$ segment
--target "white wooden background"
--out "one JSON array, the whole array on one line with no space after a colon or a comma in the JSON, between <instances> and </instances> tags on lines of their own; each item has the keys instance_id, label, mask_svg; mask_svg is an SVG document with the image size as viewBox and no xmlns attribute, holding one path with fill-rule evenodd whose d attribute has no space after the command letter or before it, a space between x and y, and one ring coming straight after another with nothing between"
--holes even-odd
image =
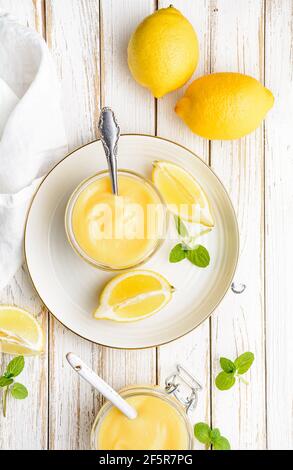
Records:
<instances>
[{"instance_id":1,"label":"white wooden background","mask_svg":"<svg viewBox=\"0 0 293 470\"><path fill-rule=\"evenodd\" d=\"M176 362L180 362L196 375L204 386L196 413L196 420L210 423L228 437L234 449L293 449L292 403L293 377L293 307L292 303L293 229L292 221L293 205L293 0L171 0L189 18L198 33L201 56L196 75L218 71L239 71L256 77L273 91L276 102L264 125L246 138L232 142L207 141L192 134L175 115L173 107L182 90L173 93L158 101L154 100L149 92L137 85L131 77L126 65L126 48L131 31L147 15L159 7L169 6L168 0L0 0L0 7L18 17L21 22L37 30L46 40L56 64L62 85L64 114L70 150L96 138L97 119L101 105L110 105L115 109L123 132L156 134L181 143L190 148L212 166L227 187L237 211L241 235L241 254L235 280L247 283L246 293L236 296L231 291L211 318L189 335L166 346L137 352L112 350L91 344L63 328L42 306L27 277L25 267L18 273L13 281L0 295L1 303L14 303L34 311L42 324L47 340L47 352L42 358L28 359L22 378L31 392L26 402L9 401L7 419L0 417L0 449L85 449L89 447L90 428L101 401L85 382L80 382L64 360L66 352L75 351L116 388L133 383L163 383L166 375ZM250 386L237 385L229 391L220 392L212 385L219 370L219 356L233 357L247 350L254 351L256 359L249 375ZM2 368L9 358L1 357Z\"/></svg>"}]
</instances>

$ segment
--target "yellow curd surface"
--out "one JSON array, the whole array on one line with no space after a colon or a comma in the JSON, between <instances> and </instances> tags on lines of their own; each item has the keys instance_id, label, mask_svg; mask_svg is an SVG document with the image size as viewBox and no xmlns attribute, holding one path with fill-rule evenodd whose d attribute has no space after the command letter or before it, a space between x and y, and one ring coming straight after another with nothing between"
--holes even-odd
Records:
<instances>
[{"instance_id":1,"label":"yellow curd surface","mask_svg":"<svg viewBox=\"0 0 293 470\"><path fill-rule=\"evenodd\" d=\"M138 413L137 418L133 420L127 419L117 408L112 407L102 420L97 438L97 449L102 450L181 450L188 449L188 433L185 421L176 409L168 402L158 397L143 395L139 395L126 398L126 401L136 409Z\"/></svg>"},{"instance_id":2,"label":"yellow curd surface","mask_svg":"<svg viewBox=\"0 0 293 470\"><path fill-rule=\"evenodd\" d=\"M119 174L118 178L119 196L112 194L110 179L107 175L103 176L89 184L81 191L74 205L72 216L72 227L75 238L79 246L87 255L100 264L117 268L132 266L140 262L152 252L159 238L159 221L163 214L156 215L155 208L162 209L161 201L154 189L138 177Z\"/></svg>"}]
</instances>

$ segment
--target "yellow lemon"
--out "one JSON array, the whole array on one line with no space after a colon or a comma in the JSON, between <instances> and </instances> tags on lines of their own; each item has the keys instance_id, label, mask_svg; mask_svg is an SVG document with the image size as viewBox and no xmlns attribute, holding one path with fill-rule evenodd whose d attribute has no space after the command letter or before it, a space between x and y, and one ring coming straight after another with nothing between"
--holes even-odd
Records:
<instances>
[{"instance_id":1,"label":"yellow lemon","mask_svg":"<svg viewBox=\"0 0 293 470\"><path fill-rule=\"evenodd\" d=\"M180 166L171 162L165 161L154 161L153 165L152 180L162 195L170 211L184 219L193 222L200 223L211 228L214 224L207 196L202 188L192 175Z\"/></svg>"},{"instance_id":2,"label":"yellow lemon","mask_svg":"<svg viewBox=\"0 0 293 470\"><path fill-rule=\"evenodd\" d=\"M104 288L100 297L100 303L94 314L95 319L106 319L121 322L128 322L140 320L149 316L157 312L165 306L170 300L174 289L162 275L149 270L133 270L114 277Z\"/></svg>"},{"instance_id":3,"label":"yellow lemon","mask_svg":"<svg viewBox=\"0 0 293 470\"><path fill-rule=\"evenodd\" d=\"M154 96L158 98L180 87L186 83L193 73L198 63L199 51L197 36L190 22L174 7L170 7L160 9L144 19L133 33L128 44L128 64L131 72L135 80L141 85L150 89Z\"/></svg>"},{"instance_id":4,"label":"yellow lemon","mask_svg":"<svg viewBox=\"0 0 293 470\"><path fill-rule=\"evenodd\" d=\"M226 140L233 139L237 139L253 131L258 127L268 111L273 106L274 100L273 94L259 82L255 79L243 74L226 72L228 73L215 73L201 77L192 82L186 91L184 97L177 102L175 109L176 112L190 128L193 132L208 139L221 139Z\"/></svg>"},{"instance_id":5,"label":"yellow lemon","mask_svg":"<svg viewBox=\"0 0 293 470\"><path fill-rule=\"evenodd\" d=\"M16 355L35 355L41 353L43 348L43 335L41 327L34 317L26 311L20 308L13 306L2 305L0 308L0 352Z\"/></svg>"}]
</instances>

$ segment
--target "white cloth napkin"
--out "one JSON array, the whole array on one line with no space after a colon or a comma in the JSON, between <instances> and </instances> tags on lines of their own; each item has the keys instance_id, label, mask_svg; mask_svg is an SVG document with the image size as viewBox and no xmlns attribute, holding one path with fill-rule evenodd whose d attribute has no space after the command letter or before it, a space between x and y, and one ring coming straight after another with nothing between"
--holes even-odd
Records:
<instances>
[{"instance_id":1,"label":"white cloth napkin","mask_svg":"<svg viewBox=\"0 0 293 470\"><path fill-rule=\"evenodd\" d=\"M12 18L0 10L0 289L6 285L23 262L22 247L25 219L32 196L45 173L67 152L67 144L60 103L60 93L59 84L51 57L45 42L35 31L20 25Z\"/></svg>"}]
</instances>

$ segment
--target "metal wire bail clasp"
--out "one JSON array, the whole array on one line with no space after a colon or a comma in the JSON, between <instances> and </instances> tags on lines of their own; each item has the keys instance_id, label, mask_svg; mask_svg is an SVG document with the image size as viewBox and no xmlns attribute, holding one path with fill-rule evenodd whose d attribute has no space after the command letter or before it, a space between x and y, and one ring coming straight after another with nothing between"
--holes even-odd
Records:
<instances>
[{"instance_id":1,"label":"metal wire bail clasp","mask_svg":"<svg viewBox=\"0 0 293 470\"><path fill-rule=\"evenodd\" d=\"M202 390L202 387L198 381L188 372L179 363L176 367L176 372L167 377L165 381L165 388L167 393L172 394L183 404L185 408L187 413L194 410L197 405L198 401L198 391Z\"/></svg>"}]
</instances>

